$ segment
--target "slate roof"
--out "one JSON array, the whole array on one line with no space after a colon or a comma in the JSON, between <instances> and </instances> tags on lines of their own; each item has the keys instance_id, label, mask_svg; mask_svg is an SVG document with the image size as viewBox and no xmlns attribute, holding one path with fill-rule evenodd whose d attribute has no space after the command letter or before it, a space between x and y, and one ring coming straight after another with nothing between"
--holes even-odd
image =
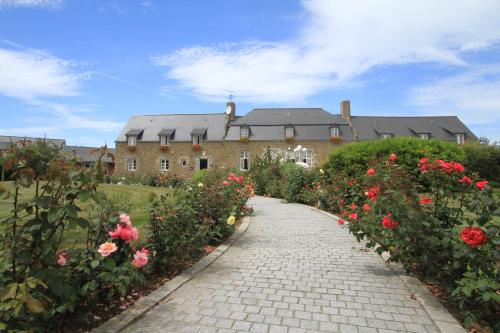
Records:
<instances>
[{"instance_id":1,"label":"slate roof","mask_svg":"<svg viewBox=\"0 0 500 333\"><path fill-rule=\"evenodd\" d=\"M390 133L396 136L415 136L421 133L428 133L430 139L445 140L455 140L455 133L465 133L465 139L478 139L456 116L444 116L414 117L392 117L370 116L351 116L352 128L356 135L356 140L373 140L380 139L380 134L385 133Z\"/></svg>"},{"instance_id":2,"label":"slate roof","mask_svg":"<svg viewBox=\"0 0 500 333\"><path fill-rule=\"evenodd\" d=\"M294 130L295 140L303 141L330 140L330 129L333 125L339 127L341 137L345 140L353 140L352 132L349 127L349 123L341 118L339 114L332 114L321 108L272 108L268 109L254 109L246 115L239 118L231 123L225 140L234 141L240 139L240 126L246 126L250 128L250 141L272 141L276 140L281 141L285 139L285 127L289 126L293 126Z\"/></svg>"},{"instance_id":3,"label":"slate roof","mask_svg":"<svg viewBox=\"0 0 500 333\"><path fill-rule=\"evenodd\" d=\"M32 142L36 142L45 140L50 144L57 147L62 147L60 146L65 145L65 140L63 139L41 138L30 137L10 136L4 136L0 135L0 149L4 149L9 148L12 144L16 144L16 142L25 140L25 139L30 141Z\"/></svg>"},{"instance_id":4,"label":"slate roof","mask_svg":"<svg viewBox=\"0 0 500 333\"><path fill-rule=\"evenodd\" d=\"M266 109L254 109L246 115L242 117L240 117L231 124L231 126L248 125L285 125L289 124L296 125L331 124L349 124L345 120L341 119L339 115L335 115L328 112L321 108L268 108Z\"/></svg>"},{"instance_id":5,"label":"slate roof","mask_svg":"<svg viewBox=\"0 0 500 333\"><path fill-rule=\"evenodd\" d=\"M162 130L167 129L175 130L171 139L174 141L192 141L191 133L196 129L206 129L206 134L205 139L208 141L220 141L224 140L226 116L224 113L219 113L215 114L182 114L160 115L141 115L131 116L116 141L119 142L126 142L126 134L131 130L138 129L144 129L142 136L138 141L159 142L159 134Z\"/></svg>"},{"instance_id":6,"label":"slate roof","mask_svg":"<svg viewBox=\"0 0 500 333\"><path fill-rule=\"evenodd\" d=\"M77 160L83 162L95 162L98 160L99 154L93 151L98 148L93 147L71 146L65 146L63 150L63 154L69 158L76 157ZM113 163L112 159L105 154L101 160L102 162L107 163ZM108 148L108 152L115 154L115 149Z\"/></svg>"}]
</instances>

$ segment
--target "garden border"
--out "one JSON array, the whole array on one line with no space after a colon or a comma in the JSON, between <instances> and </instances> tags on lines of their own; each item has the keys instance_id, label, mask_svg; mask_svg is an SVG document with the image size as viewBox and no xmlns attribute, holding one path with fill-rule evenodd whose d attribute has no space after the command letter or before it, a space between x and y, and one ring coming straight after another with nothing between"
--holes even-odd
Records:
<instances>
[{"instance_id":1,"label":"garden border","mask_svg":"<svg viewBox=\"0 0 500 333\"><path fill-rule=\"evenodd\" d=\"M246 216L243 220L239 228L225 241L220 245L211 253L201 259L195 264L178 275L148 295L139 299L131 307L115 316L90 332L94 333L116 333L121 331L136 321L140 319L153 308L210 265L233 245L243 234L247 230L251 220L251 216Z\"/></svg>"},{"instance_id":2,"label":"garden border","mask_svg":"<svg viewBox=\"0 0 500 333\"><path fill-rule=\"evenodd\" d=\"M383 261L395 275L399 277L405 285L424 309L435 324L442 333L466 333L466 331L460 324L456 318L452 316L442 303L426 288L420 280L405 273L403 266L398 263L391 263L387 262L390 256L389 252L385 252L380 256L383 260ZM336 220L340 219L339 217L315 207L299 204L308 207L313 210L320 212Z\"/></svg>"}]
</instances>

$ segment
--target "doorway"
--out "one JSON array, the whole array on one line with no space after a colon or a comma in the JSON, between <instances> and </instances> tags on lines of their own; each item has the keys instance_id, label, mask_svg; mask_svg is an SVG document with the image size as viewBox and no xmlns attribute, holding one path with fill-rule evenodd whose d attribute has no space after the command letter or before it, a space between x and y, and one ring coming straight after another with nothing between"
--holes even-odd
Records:
<instances>
[{"instance_id":1,"label":"doorway","mask_svg":"<svg viewBox=\"0 0 500 333\"><path fill-rule=\"evenodd\" d=\"M203 170L208 169L208 159L202 159L204 158L200 159L199 160L199 170Z\"/></svg>"}]
</instances>

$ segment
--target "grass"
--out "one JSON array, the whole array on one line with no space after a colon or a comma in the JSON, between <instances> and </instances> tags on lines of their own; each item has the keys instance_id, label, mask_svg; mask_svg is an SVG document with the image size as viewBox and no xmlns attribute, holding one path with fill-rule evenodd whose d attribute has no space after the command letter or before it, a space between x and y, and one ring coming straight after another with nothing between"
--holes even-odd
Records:
<instances>
[{"instance_id":1,"label":"grass","mask_svg":"<svg viewBox=\"0 0 500 333\"><path fill-rule=\"evenodd\" d=\"M129 185L103 184L98 185L98 191L105 193L110 198L125 198L130 208L129 214L133 223L138 229L140 233L144 235L147 231L146 227L148 219L148 214L147 207L150 197L167 193L170 189L156 187ZM86 237L83 230L79 228L75 228L65 233L68 239L64 242L67 244L80 241ZM12 208L12 198L8 199L0 199L0 219L9 215ZM22 188L21 193L21 201L31 199L34 194L34 187L30 188ZM78 205L82 210L82 216L87 217L91 207L90 203L86 202ZM14 190L13 182L0 182L0 186L2 186L7 190Z\"/></svg>"}]
</instances>

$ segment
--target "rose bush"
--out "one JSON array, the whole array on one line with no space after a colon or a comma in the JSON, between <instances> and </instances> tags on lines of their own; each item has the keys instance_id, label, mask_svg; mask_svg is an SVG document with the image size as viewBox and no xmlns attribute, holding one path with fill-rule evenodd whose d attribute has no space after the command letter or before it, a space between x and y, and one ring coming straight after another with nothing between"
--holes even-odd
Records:
<instances>
[{"instance_id":1,"label":"rose bush","mask_svg":"<svg viewBox=\"0 0 500 333\"><path fill-rule=\"evenodd\" d=\"M500 242L500 229L498 203L492 193L487 180L478 179L472 174L466 174L466 170L461 163L424 157L415 161L414 170L398 165L397 155L391 155L372 163L365 173L348 181L348 186L336 175L332 175L324 187L336 191L327 207L348 222L348 228L360 241L365 240L368 247L374 247L378 253L389 252L391 261L401 262L407 270L415 273L427 280L438 281L449 290L466 314L466 324L470 325L473 320L485 319L493 326L497 323L500 282L500 252L498 246ZM352 193L353 187L358 193Z\"/></svg>"}]
</instances>

